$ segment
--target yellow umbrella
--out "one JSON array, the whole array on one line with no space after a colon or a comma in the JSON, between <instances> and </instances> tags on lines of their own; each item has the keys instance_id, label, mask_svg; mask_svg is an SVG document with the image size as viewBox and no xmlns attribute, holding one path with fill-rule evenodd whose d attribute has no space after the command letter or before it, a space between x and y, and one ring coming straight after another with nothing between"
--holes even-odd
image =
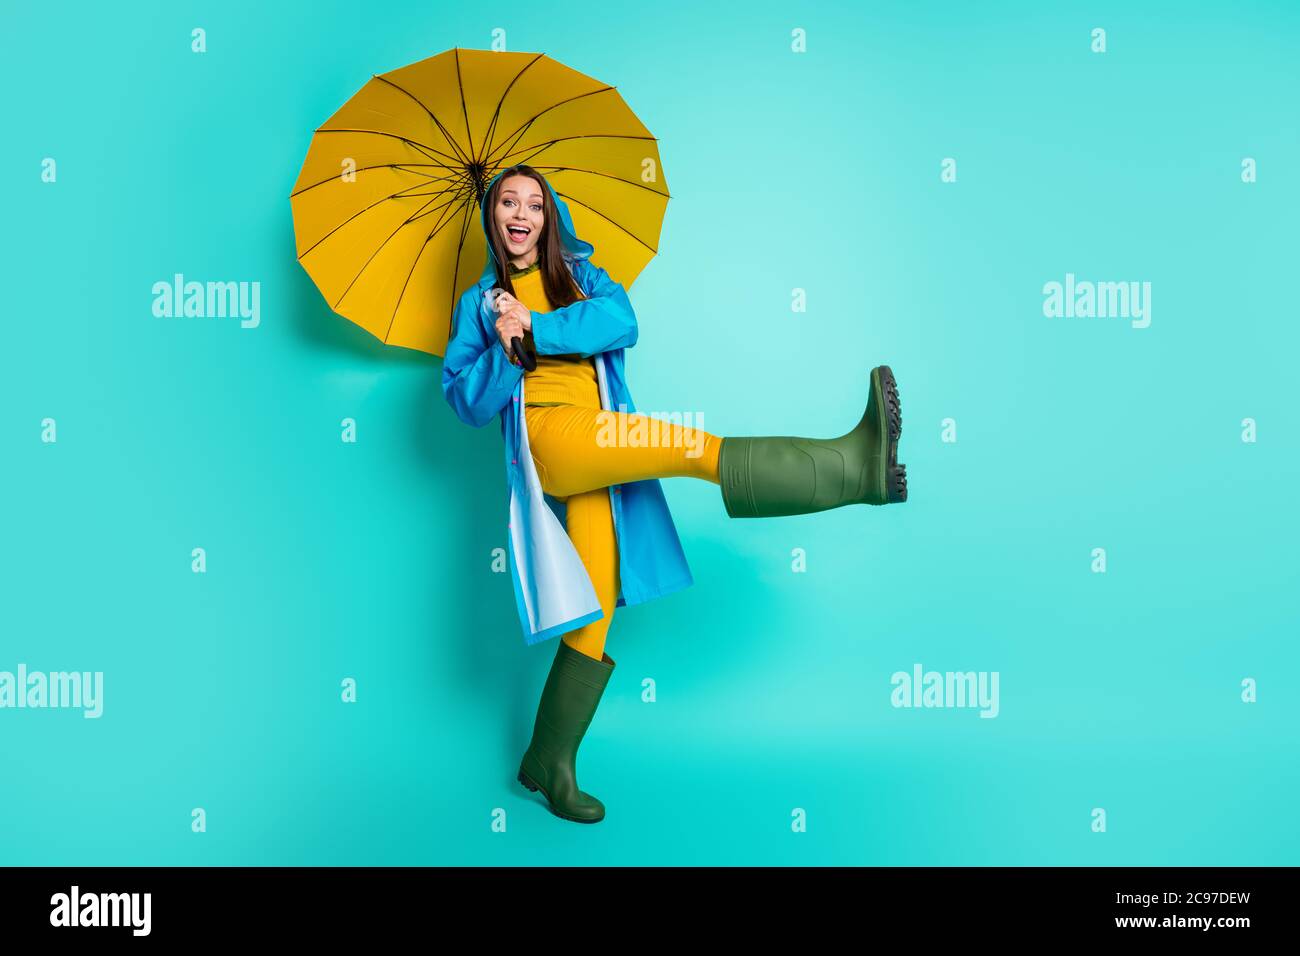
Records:
<instances>
[{"instance_id":1,"label":"yellow umbrella","mask_svg":"<svg viewBox=\"0 0 1300 956\"><path fill-rule=\"evenodd\" d=\"M628 288L656 252L668 194L660 166L657 142L614 89L541 54L457 48L372 78L314 133L304 164L290 196L298 258L334 310L387 343L444 355L455 299L481 277L487 258L479 204L489 182L504 167L525 162L543 174L568 206L578 235L596 247L592 260Z\"/></svg>"}]
</instances>

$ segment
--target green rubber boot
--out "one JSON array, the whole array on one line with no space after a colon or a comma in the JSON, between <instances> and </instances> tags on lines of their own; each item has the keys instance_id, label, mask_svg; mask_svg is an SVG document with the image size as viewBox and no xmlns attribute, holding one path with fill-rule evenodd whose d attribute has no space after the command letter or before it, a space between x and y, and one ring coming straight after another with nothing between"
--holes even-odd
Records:
<instances>
[{"instance_id":1,"label":"green rubber boot","mask_svg":"<svg viewBox=\"0 0 1300 956\"><path fill-rule=\"evenodd\" d=\"M720 486L729 517L763 517L805 514L857 503L880 505L906 501L907 493L905 466L897 463L897 443L901 434L901 411L895 380L889 366L879 366L871 371L870 392L864 416L852 431L834 440L793 437L723 437L719 455Z\"/></svg>"},{"instance_id":2,"label":"green rubber boot","mask_svg":"<svg viewBox=\"0 0 1300 956\"><path fill-rule=\"evenodd\" d=\"M605 817L605 808L601 801L578 788L575 767L577 750L594 714L615 665L615 661L606 654L598 661L569 646L561 639L540 700L532 740L522 759L518 779L529 791L542 791L552 812L561 818L582 823L596 823Z\"/></svg>"}]
</instances>

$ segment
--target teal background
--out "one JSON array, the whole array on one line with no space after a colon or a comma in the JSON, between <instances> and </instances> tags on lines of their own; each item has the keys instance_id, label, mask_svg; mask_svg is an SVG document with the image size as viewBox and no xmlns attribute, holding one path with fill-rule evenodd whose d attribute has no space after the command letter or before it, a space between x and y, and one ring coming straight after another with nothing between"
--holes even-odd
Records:
<instances>
[{"instance_id":1,"label":"teal background","mask_svg":"<svg viewBox=\"0 0 1300 956\"><path fill-rule=\"evenodd\" d=\"M8 357L0 383L5 521L0 669L104 671L104 717L63 710L0 710L0 864L1298 864L1297 787L1297 413L1294 393L1299 9L1293 3L1153 4L606 4L484 5L312 2L7 6L0 69L8 112L2 163ZM507 540L499 423L468 429L442 399L439 358L385 346L331 312L296 259L288 197L314 130L370 77L457 46L487 48L499 26L511 50L540 51L614 86L658 138L670 200L659 254L630 290L642 331L626 367L639 410L697 410L714 434L842 434L861 416L871 366L889 363L900 380L909 502L754 522L727 518L716 486L683 478L664 481L696 586L616 615L607 647L619 665L579 757L580 781L610 808L599 827L560 822L513 780L555 645L523 646L507 575L491 572L491 552ZM1001 714L892 708L890 674L924 668L1000 672ZM152 284L179 272L199 281L260 281L262 323L152 317ZM1152 282L1152 323L1043 317L1042 285L1078 278ZM340 704L339 681L356 677L360 701ZM342 418L358 419L358 444L339 441ZM208 53L190 53L192 27L207 29ZM1108 573L1090 573L1092 548L1107 548ZM207 548L208 573L190 573L193 547ZM1258 160L1258 183L1239 181L1244 156ZM39 441L44 417L58 420L58 444ZM58 184L40 182L44 157L58 160ZM939 182L943 158L957 158L958 182ZM1258 420L1258 443L1240 441L1242 418ZM807 29L807 53L790 52L792 28ZM1089 51L1096 26L1108 30L1108 53ZM1090 831L1092 808L1107 809L1108 832ZM790 312L793 288L807 289L808 312ZM207 833L191 833L192 808L207 810ZM808 811L807 833L790 832L794 807ZM1258 680L1258 703L1239 700L1246 677ZM807 573L791 573L791 549L805 549ZM939 440L951 416L959 441Z\"/></svg>"}]
</instances>

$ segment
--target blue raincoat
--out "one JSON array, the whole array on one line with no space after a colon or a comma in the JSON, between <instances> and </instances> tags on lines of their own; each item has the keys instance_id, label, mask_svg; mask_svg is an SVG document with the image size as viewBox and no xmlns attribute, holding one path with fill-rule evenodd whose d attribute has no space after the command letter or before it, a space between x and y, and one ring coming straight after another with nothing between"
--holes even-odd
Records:
<instances>
[{"instance_id":1,"label":"blue raincoat","mask_svg":"<svg viewBox=\"0 0 1300 956\"><path fill-rule=\"evenodd\" d=\"M507 485L510 572L525 644L531 645L577 628L604 615L588 573L562 524L563 503L543 492L529 448L524 405L524 369L511 362L495 330L496 315L483 295L496 284L495 258L489 241L487 263L479 281L462 294L456 304L442 374L443 393L459 420L478 428L499 415L502 428ZM624 376L624 352L638 341L637 321L625 289L589 259L595 248L576 236L568 208L548 183L559 217L565 263L586 298L548 313L532 313L532 334L537 355L575 354L594 356L601 407L606 410L636 412ZM693 582L659 479L647 479L609 487L619 557L620 585L616 607L638 604L689 587ZM489 210L482 204L482 223L486 237L491 227Z\"/></svg>"}]
</instances>

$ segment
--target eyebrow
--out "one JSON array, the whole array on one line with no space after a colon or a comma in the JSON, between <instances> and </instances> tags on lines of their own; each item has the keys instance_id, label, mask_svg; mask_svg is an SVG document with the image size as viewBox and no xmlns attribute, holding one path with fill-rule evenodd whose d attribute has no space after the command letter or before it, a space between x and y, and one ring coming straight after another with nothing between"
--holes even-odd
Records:
<instances>
[{"instance_id":1,"label":"eyebrow","mask_svg":"<svg viewBox=\"0 0 1300 956\"><path fill-rule=\"evenodd\" d=\"M517 192L513 189L507 189L502 191L503 196L508 194L513 195L517 195ZM541 199L541 194L539 193L530 194L529 199L534 198Z\"/></svg>"}]
</instances>

